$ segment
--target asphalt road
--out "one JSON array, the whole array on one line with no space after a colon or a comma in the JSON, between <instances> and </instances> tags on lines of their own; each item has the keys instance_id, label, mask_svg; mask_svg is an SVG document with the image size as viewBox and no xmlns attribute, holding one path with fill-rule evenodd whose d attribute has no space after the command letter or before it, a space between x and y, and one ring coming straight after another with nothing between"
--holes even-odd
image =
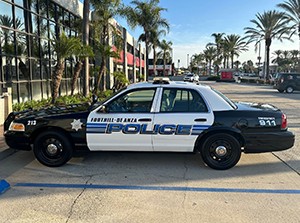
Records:
<instances>
[{"instance_id":1,"label":"asphalt road","mask_svg":"<svg viewBox=\"0 0 300 223\"><path fill-rule=\"evenodd\" d=\"M0 179L5 179L11 184L11 188L0 196L0 222L134 222L262 222L267 223L300 222L300 144L300 93L288 94L281 94L267 86L249 85L230 83L205 82L221 91L235 101L264 102L270 103L282 109L288 116L290 130L296 134L296 143L293 149L282 152L250 155L245 153L236 167L225 171L216 171L205 166L199 156L190 154L105 152L93 153L83 157L73 158L67 165L57 168L48 168L38 163L31 152L17 152L0 161Z\"/></svg>"}]
</instances>

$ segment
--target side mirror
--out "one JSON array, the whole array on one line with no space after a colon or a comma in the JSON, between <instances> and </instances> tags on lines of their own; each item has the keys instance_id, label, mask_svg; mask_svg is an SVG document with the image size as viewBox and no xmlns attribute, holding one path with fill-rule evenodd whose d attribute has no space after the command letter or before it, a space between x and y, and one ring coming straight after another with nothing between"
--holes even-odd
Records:
<instances>
[{"instance_id":1,"label":"side mirror","mask_svg":"<svg viewBox=\"0 0 300 223\"><path fill-rule=\"evenodd\" d=\"M100 113L108 113L108 110L106 106L104 105L103 104L97 112Z\"/></svg>"}]
</instances>

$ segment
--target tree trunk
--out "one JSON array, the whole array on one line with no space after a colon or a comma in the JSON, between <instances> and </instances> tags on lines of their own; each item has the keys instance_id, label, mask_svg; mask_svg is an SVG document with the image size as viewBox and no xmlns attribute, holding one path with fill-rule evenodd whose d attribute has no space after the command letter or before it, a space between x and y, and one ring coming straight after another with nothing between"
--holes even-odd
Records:
<instances>
[{"instance_id":1,"label":"tree trunk","mask_svg":"<svg viewBox=\"0 0 300 223\"><path fill-rule=\"evenodd\" d=\"M74 92L76 87L77 81L83 66L83 64L80 60L76 63L74 73L71 84L71 95L74 95Z\"/></svg>"},{"instance_id":2,"label":"tree trunk","mask_svg":"<svg viewBox=\"0 0 300 223\"><path fill-rule=\"evenodd\" d=\"M82 26L83 36L83 44L88 46L89 44L89 17L90 11L89 6L90 6L89 2L91 2L88 0L84 0L83 15L83 22ZM84 59L84 69L83 88L83 92L86 97L89 93L89 58L87 57L85 58Z\"/></svg>"},{"instance_id":3,"label":"tree trunk","mask_svg":"<svg viewBox=\"0 0 300 223\"><path fill-rule=\"evenodd\" d=\"M95 84L96 84L94 88L94 93L97 94L98 94L99 87L103 76L104 76L104 74L106 71L106 60L103 56L102 59L100 67L100 70L98 74L97 80Z\"/></svg>"},{"instance_id":4,"label":"tree trunk","mask_svg":"<svg viewBox=\"0 0 300 223\"><path fill-rule=\"evenodd\" d=\"M148 41L147 32L145 32L145 37L146 53L146 58L145 56L146 60L146 71L145 75L144 80L148 81L149 77L149 54L148 56L149 52L149 45Z\"/></svg>"},{"instance_id":5,"label":"tree trunk","mask_svg":"<svg viewBox=\"0 0 300 223\"><path fill-rule=\"evenodd\" d=\"M270 47L272 42L271 38L267 38L269 39L266 39L266 78L265 76L266 81L269 80L269 67L270 51Z\"/></svg>"},{"instance_id":6,"label":"tree trunk","mask_svg":"<svg viewBox=\"0 0 300 223\"><path fill-rule=\"evenodd\" d=\"M60 84L62 79L62 75L64 70L65 63L64 65L64 60L60 60L62 59L58 60L58 63L55 69L53 74L52 75L52 99L51 103L54 104L58 96Z\"/></svg>"},{"instance_id":7,"label":"tree trunk","mask_svg":"<svg viewBox=\"0 0 300 223\"><path fill-rule=\"evenodd\" d=\"M154 75L155 77L157 73L156 68L156 60L157 62L156 53L156 48L154 44L153 47L153 69Z\"/></svg>"},{"instance_id":8,"label":"tree trunk","mask_svg":"<svg viewBox=\"0 0 300 223\"><path fill-rule=\"evenodd\" d=\"M234 65L234 54L232 52L231 57L231 69L235 68L233 67Z\"/></svg>"},{"instance_id":9,"label":"tree trunk","mask_svg":"<svg viewBox=\"0 0 300 223\"><path fill-rule=\"evenodd\" d=\"M164 52L163 61L163 76L165 76L165 72L166 62L166 57Z\"/></svg>"}]
</instances>

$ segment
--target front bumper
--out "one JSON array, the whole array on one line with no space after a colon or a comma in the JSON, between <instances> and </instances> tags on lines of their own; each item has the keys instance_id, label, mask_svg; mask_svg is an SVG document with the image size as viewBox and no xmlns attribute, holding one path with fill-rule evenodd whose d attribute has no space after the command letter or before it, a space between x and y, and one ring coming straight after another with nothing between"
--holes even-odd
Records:
<instances>
[{"instance_id":1,"label":"front bumper","mask_svg":"<svg viewBox=\"0 0 300 223\"><path fill-rule=\"evenodd\" d=\"M30 141L30 137L28 136L23 132L6 131L4 134L5 140L7 145L11 148L19 150L31 150L31 145L30 147L31 142Z\"/></svg>"},{"instance_id":2,"label":"front bumper","mask_svg":"<svg viewBox=\"0 0 300 223\"><path fill-rule=\"evenodd\" d=\"M292 132L288 131L281 131L283 132L265 133L248 133L243 135L245 139L245 143L244 152L247 153L259 153L276 151L280 151L288 149L292 147L293 147L295 140L295 136Z\"/></svg>"}]
</instances>

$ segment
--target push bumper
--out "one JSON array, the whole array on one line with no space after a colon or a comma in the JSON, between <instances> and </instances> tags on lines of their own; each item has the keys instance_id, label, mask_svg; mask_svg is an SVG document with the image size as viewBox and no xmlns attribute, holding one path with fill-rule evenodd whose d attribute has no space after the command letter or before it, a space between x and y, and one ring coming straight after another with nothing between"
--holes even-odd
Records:
<instances>
[{"instance_id":1,"label":"push bumper","mask_svg":"<svg viewBox=\"0 0 300 223\"><path fill-rule=\"evenodd\" d=\"M245 141L244 153L259 153L276 151L280 151L288 149L292 147L293 147L295 140L295 136L292 132L286 131L282 132L268 133L249 133L244 135Z\"/></svg>"}]
</instances>

